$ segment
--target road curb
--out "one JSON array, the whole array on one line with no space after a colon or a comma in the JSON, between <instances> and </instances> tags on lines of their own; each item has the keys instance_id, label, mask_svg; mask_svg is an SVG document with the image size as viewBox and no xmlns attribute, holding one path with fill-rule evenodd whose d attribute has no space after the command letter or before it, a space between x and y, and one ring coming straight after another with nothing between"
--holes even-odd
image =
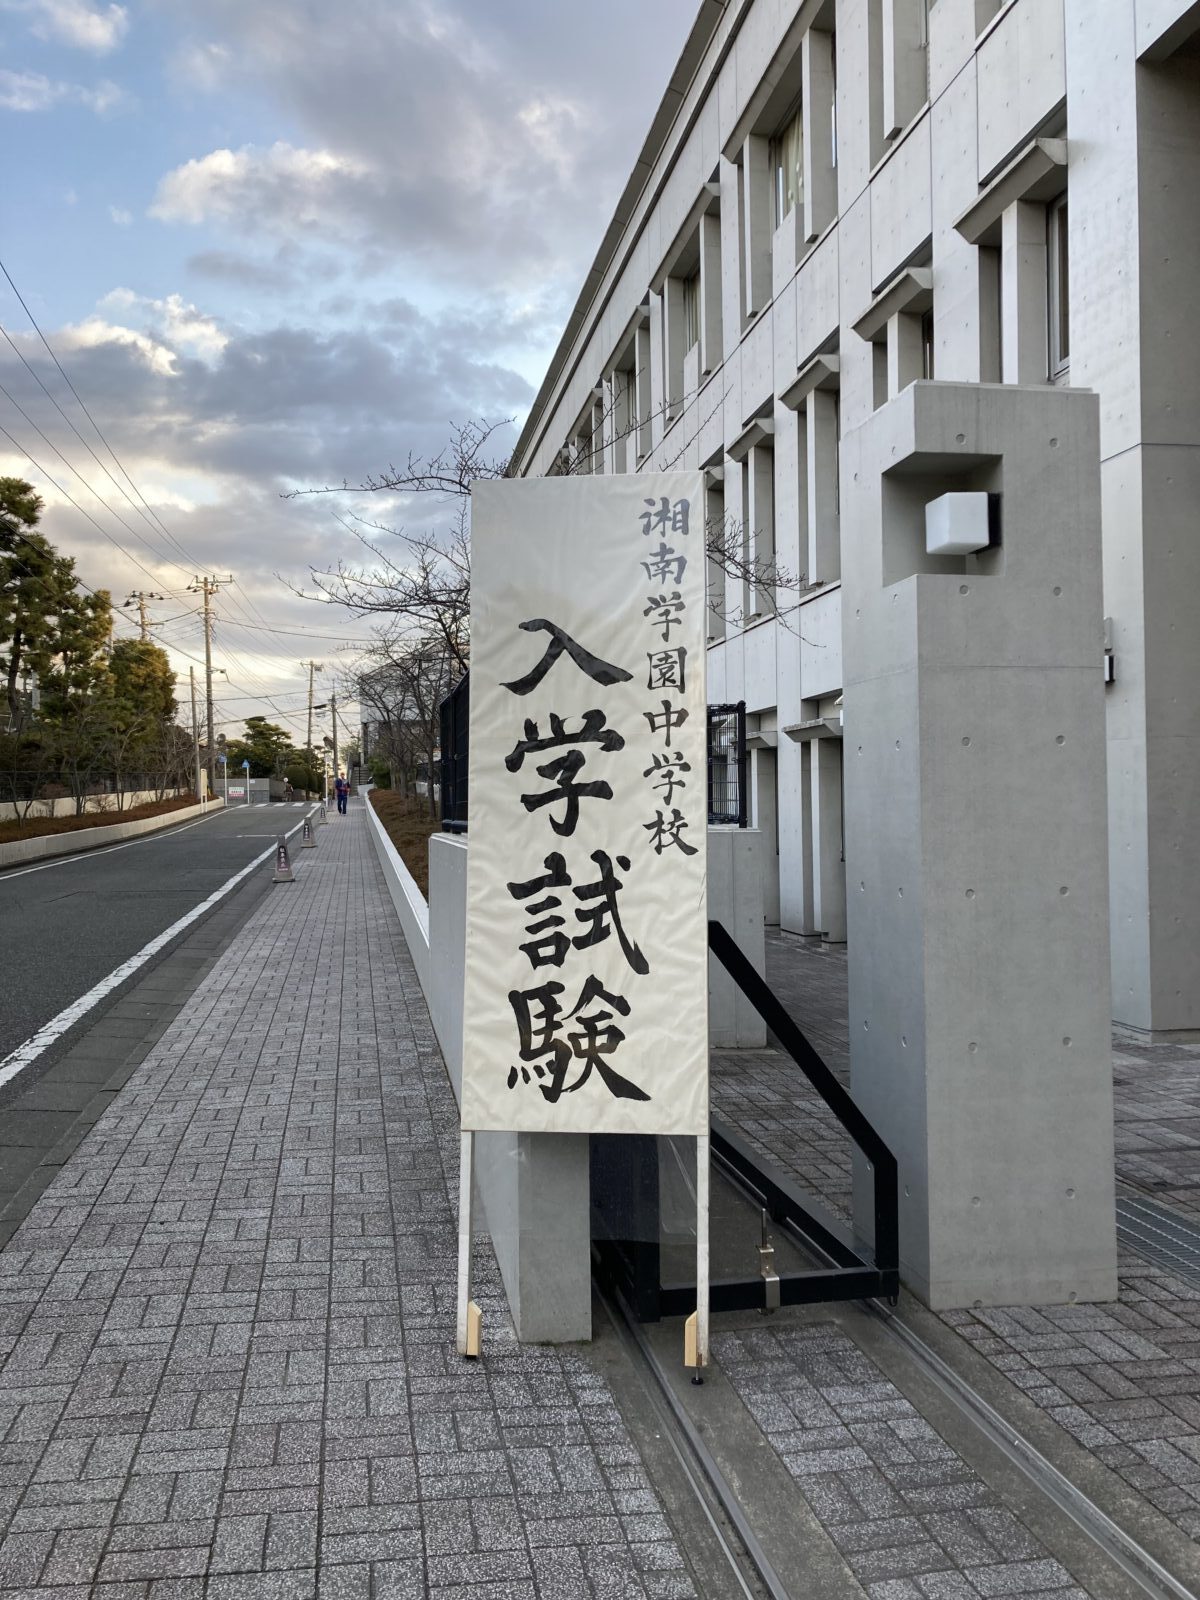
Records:
<instances>
[{"instance_id":1,"label":"road curb","mask_svg":"<svg viewBox=\"0 0 1200 1600\"><path fill-rule=\"evenodd\" d=\"M217 797L204 804L197 804L157 816L110 825L78 830L0 845L0 870L58 856L81 853L132 837L165 829L207 815L211 811L223 808L223 798Z\"/></svg>"}]
</instances>

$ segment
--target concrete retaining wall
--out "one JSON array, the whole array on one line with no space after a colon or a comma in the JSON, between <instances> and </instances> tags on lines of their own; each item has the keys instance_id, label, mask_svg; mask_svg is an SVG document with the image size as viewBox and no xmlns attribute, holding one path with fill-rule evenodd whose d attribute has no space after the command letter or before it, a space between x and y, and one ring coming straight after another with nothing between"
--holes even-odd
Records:
<instances>
[{"instance_id":1,"label":"concrete retaining wall","mask_svg":"<svg viewBox=\"0 0 1200 1600\"><path fill-rule=\"evenodd\" d=\"M122 800L120 810L127 811L139 805L192 792L190 787L165 792L146 790L125 792L121 797L112 792L88 795L85 808L86 814L118 810L118 799ZM29 819L74 816L76 811L76 802L70 795L55 798L35 801L28 811ZM0 802L0 822L20 819L25 813L25 803Z\"/></svg>"},{"instance_id":2,"label":"concrete retaining wall","mask_svg":"<svg viewBox=\"0 0 1200 1600\"><path fill-rule=\"evenodd\" d=\"M182 808L163 815L109 825L87 828L0 845L0 870L44 859L88 851L174 826L204 816L222 806L220 799Z\"/></svg>"}]
</instances>

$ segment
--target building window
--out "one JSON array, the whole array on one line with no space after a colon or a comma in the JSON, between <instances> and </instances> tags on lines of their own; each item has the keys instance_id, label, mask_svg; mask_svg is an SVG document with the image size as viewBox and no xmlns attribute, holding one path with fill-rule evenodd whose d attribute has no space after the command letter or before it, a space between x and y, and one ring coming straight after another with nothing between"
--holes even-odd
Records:
<instances>
[{"instance_id":1,"label":"building window","mask_svg":"<svg viewBox=\"0 0 1200 1600\"><path fill-rule=\"evenodd\" d=\"M922 370L921 374L924 379L933 379L935 375L934 366L934 315L932 307L921 316L921 334Z\"/></svg>"},{"instance_id":2,"label":"building window","mask_svg":"<svg viewBox=\"0 0 1200 1600\"><path fill-rule=\"evenodd\" d=\"M801 109L797 106L786 124L771 142L771 165L774 195L774 221L777 228L803 201L803 121Z\"/></svg>"},{"instance_id":3,"label":"building window","mask_svg":"<svg viewBox=\"0 0 1200 1600\"><path fill-rule=\"evenodd\" d=\"M700 341L701 317L701 289L700 272L698 268L695 273L683 280L682 291L683 337L683 349L686 354Z\"/></svg>"},{"instance_id":4,"label":"building window","mask_svg":"<svg viewBox=\"0 0 1200 1600\"><path fill-rule=\"evenodd\" d=\"M1069 240L1067 195L1063 194L1047 207L1047 226L1049 298L1048 312L1049 332L1049 376L1053 381L1061 377L1068 371L1070 354L1069 323Z\"/></svg>"}]
</instances>

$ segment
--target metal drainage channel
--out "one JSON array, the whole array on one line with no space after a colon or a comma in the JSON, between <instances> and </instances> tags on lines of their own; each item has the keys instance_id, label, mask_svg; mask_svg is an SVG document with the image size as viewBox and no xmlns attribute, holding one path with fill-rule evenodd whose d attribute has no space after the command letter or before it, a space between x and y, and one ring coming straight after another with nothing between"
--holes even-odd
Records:
<instances>
[{"instance_id":1,"label":"metal drainage channel","mask_svg":"<svg viewBox=\"0 0 1200 1600\"><path fill-rule=\"evenodd\" d=\"M1129 1191L1118 1194L1116 1206L1118 1241L1150 1263L1161 1267L1193 1287L1200 1287L1200 1222Z\"/></svg>"},{"instance_id":2,"label":"metal drainage channel","mask_svg":"<svg viewBox=\"0 0 1200 1600\"><path fill-rule=\"evenodd\" d=\"M593 1279L594 1290L629 1355L649 1373L657 1393L664 1432L692 1492L721 1549L739 1589L748 1600L755 1600L755 1593L746 1580L747 1562L771 1600L796 1600L768 1559L736 1494L694 1423L679 1401L662 1366L631 1309L619 1292L609 1290L598 1277ZM713 1512L712 1500L735 1533L745 1555L740 1554ZM708 1493L695 1473L697 1467L707 1485Z\"/></svg>"},{"instance_id":3,"label":"metal drainage channel","mask_svg":"<svg viewBox=\"0 0 1200 1600\"><path fill-rule=\"evenodd\" d=\"M858 1306L923 1369L925 1374L1052 1505L1069 1518L1149 1600L1196 1600L1196 1596L1074 1484L976 1390L904 1323L898 1314L872 1301L859 1301ZM761 1547L733 1489L676 1396L659 1361L624 1299L596 1286L614 1324L649 1373L664 1403L668 1419L679 1433L772 1600L795 1600ZM1156 1249L1176 1274L1200 1285L1200 1230L1153 1203L1121 1199L1119 1231L1141 1254ZM676 1453L744 1594L749 1594L738 1555L715 1521L707 1498L674 1439ZM758 1203L766 1185L786 1179L765 1162L755 1185L749 1173L720 1164L725 1176ZM779 1223L808 1251L821 1254L813 1241L784 1218ZM1134 1227L1145 1244L1133 1241Z\"/></svg>"}]
</instances>

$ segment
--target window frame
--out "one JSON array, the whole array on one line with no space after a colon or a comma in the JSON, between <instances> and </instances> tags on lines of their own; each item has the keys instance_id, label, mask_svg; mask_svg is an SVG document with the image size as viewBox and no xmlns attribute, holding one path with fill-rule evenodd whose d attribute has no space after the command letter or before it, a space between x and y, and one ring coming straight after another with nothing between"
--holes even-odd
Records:
<instances>
[{"instance_id":1,"label":"window frame","mask_svg":"<svg viewBox=\"0 0 1200 1600\"><path fill-rule=\"evenodd\" d=\"M793 213L802 212L804 204L804 133L802 100L797 98L769 142L769 158L771 178L773 222L776 231ZM793 136L795 140L796 161L795 170L795 194L792 204L787 204L788 141Z\"/></svg>"},{"instance_id":2,"label":"window frame","mask_svg":"<svg viewBox=\"0 0 1200 1600\"><path fill-rule=\"evenodd\" d=\"M701 266L697 265L696 270L683 279L682 303L684 338L684 351L685 357L701 340Z\"/></svg>"}]
</instances>

